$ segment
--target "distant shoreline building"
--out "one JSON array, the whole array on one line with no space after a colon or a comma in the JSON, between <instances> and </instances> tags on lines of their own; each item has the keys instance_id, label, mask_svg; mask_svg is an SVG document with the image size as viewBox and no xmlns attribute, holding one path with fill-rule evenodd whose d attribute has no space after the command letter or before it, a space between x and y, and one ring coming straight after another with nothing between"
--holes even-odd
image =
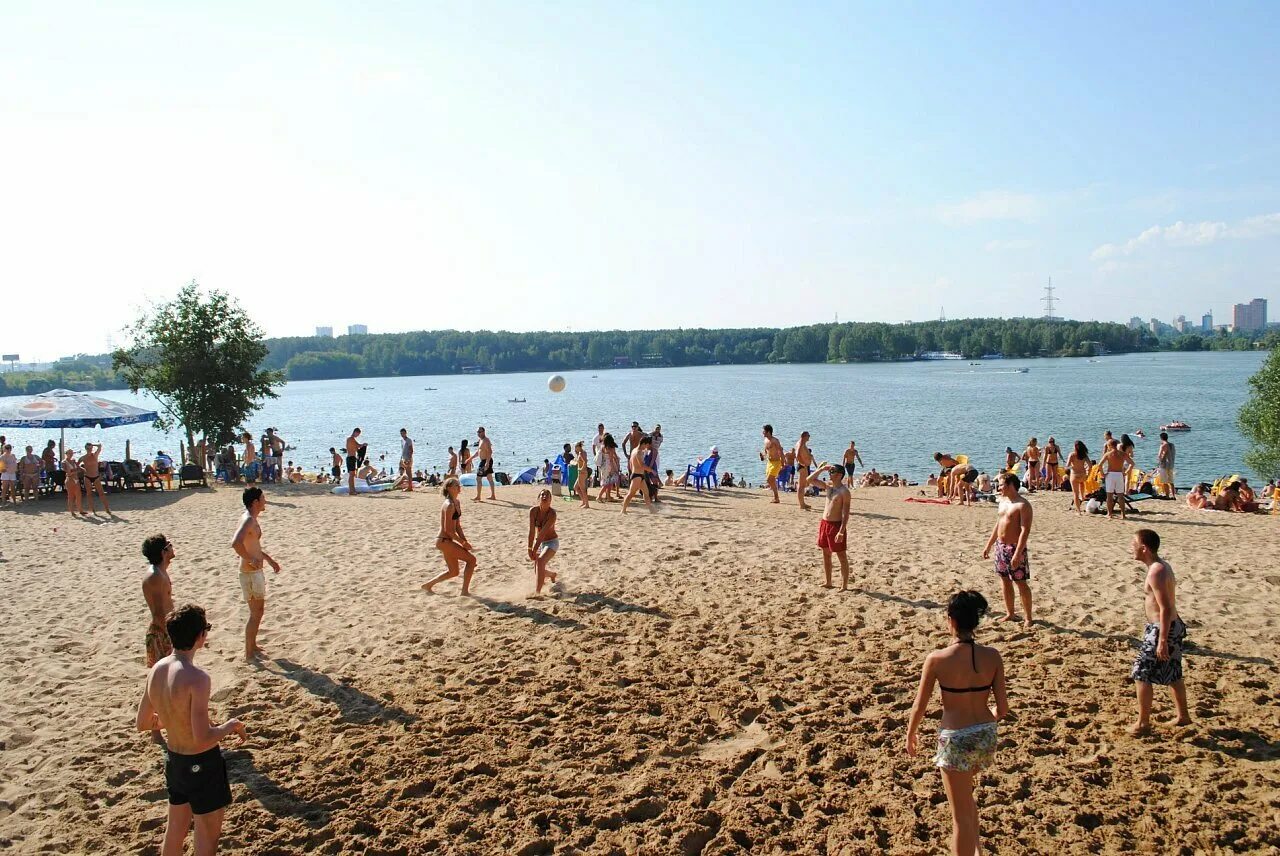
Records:
<instances>
[{"instance_id":1,"label":"distant shoreline building","mask_svg":"<svg viewBox=\"0 0 1280 856\"><path fill-rule=\"evenodd\" d=\"M1202 316L1201 323L1201 331L1207 333L1213 331L1214 324L1213 323L1213 317L1212 312L1207 312Z\"/></svg>"},{"instance_id":2,"label":"distant shoreline building","mask_svg":"<svg viewBox=\"0 0 1280 856\"><path fill-rule=\"evenodd\" d=\"M323 338L333 338L333 326L317 326L315 329L315 336Z\"/></svg>"},{"instance_id":3,"label":"distant shoreline building","mask_svg":"<svg viewBox=\"0 0 1280 856\"><path fill-rule=\"evenodd\" d=\"M348 325L347 331L347 335L351 336L358 335L368 335L368 329L367 325L361 324Z\"/></svg>"},{"instance_id":4,"label":"distant shoreline building","mask_svg":"<svg viewBox=\"0 0 1280 856\"><path fill-rule=\"evenodd\" d=\"M1254 298L1247 304L1235 304L1233 308L1233 329L1237 332L1261 332L1267 327L1267 300L1262 298Z\"/></svg>"}]
</instances>

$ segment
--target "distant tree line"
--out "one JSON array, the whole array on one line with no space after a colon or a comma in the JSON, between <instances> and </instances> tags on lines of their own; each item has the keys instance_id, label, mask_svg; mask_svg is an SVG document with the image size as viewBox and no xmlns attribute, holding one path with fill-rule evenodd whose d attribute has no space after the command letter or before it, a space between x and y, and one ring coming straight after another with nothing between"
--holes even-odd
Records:
<instances>
[{"instance_id":1,"label":"distant tree line","mask_svg":"<svg viewBox=\"0 0 1280 856\"><path fill-rule=\"evenodd\" d=\"M899 324L869 323L832 323L790 328L684 329L649 331L542 332L439 331L330 337L291 337L264 340L268 352L261 369L283 371L290 381L376 376L447 374L469 371L498 372L597 369L615 366L690 366L716 364L855 362L910 359L929 352L955 352L970 360L996 354L1012 357L1093 355L1103 349L1111 353L1162 350L1248 350L1280 344L1280 333L1272 329L1264 335L1218 332L1157 338L1147 330L1114 323L1020 319L965 319ZM0 374L0 394L36 393L59 387L84 390L125 387L127 382L112 370L110 354L61 360L47 371Z\"/></svg>"},{"instance_id":2,"label":"distant tree line","mask_svg":"<svg viewBox=\"0 0 1280 856\"><path fill-rule=\"evenodd\" d=\"M998 354L1010 357L1091 355L1102 350L1118 353L1156 349L1159 343L1149 332L1111 323L1014 319L967 319L963 320L897 324L867 323L822 324L791 328L685 329L651 331L541 332L526 333L445 331L332 337L300 337L269 340L266 368L284 370L291 380L400 375L444 374L468 371L496 372L593 369L615 366L691 366L717 364L852 362L908 359L932 351L956 352L969 359Z\"/></svg>"}]
</instances>

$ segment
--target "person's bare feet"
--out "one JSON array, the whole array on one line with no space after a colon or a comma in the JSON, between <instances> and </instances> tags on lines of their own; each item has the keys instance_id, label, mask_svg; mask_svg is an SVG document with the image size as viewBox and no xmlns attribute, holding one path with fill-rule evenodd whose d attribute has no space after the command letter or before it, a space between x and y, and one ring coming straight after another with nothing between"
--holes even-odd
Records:
<instances>
[{"instance_id":1,"label":"person's bare feet","mask_svg":"<svg viewBox=\"0 0 1280 856\"><path fill-rule=\"evenodd\" d=\"M1033 620L1029 618L1024 620L1023 625L1024 629L1029 630L1034 629L1034 624Z\"/></svg>"},{"instance_id":2,"label":"person's bare feet","mask_svg":"<svg viewBox=\"0 0 1280 856\"><path fill-rule=\"evenodd\" d=\"M839 591L844 592L848 591L848 587L846 583L840 587Z\"/></svg>"},{"instance_id":3,"label":"person's bare feet","mask_svg":"<svg viewBox=\"0 0 1280 856\"><path fill-rule=\"evenodd\" d=\"M1128 733L1134 737L1139 737L1147 735L1151 733L1151 728L1149 723L1142 723L1140 722L1135 724L1128 729Z\"/></svg>"},{"instance_id":4,"label":"person's bare feet","mask_svg":"<svg viewBox=\"0 0 1280 856\"><path fill-rule=\"evenodd\" d=\"M434 583L426 583L421 586L422 590L423 590L429 593L434 593L434 588L433 590Z\"/></svg>"},{"instance_id":5,"label":"person's bare feet","mask_svg":"<svg viewBox=\"0 0 1280 856\"><path fill-rule=\"evenodd\" d=\"M831 583L824 583L820 586L825 589L831 589L835 586Z\"/></svg>"},{"instance_id":6,"label":"person's bare feet","mask_svg":"<svg viewBox=\"0 0 1280 856\"><path fill-rule=\"evenodd\" d=\"M1017 616L1012 613L1007 613L1000 621L1008 622L1017 621Z\"/></svg>"},{"instance_id":7,"label":"person's bare feet","mask_svg":"<svg viewBox=\"0 0 1280 856\"><path fill-rule=\"evenodd\" d=\"M1175 727L1185 727L1192 724L1191 718L1189 717L1178 718L1173 720L1170 720L1168 724Z\"/></svg>"}]
</instances>

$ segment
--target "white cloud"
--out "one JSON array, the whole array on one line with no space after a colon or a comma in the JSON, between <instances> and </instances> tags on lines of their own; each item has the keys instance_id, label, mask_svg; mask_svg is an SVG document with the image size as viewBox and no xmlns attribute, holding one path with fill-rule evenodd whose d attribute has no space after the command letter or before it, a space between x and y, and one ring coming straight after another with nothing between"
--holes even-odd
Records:
<instances>
[{"instance_id":1,"label":"white cloud","mask_svg":"<svg viewBox=\"0 0 1280 856\"><path fill-rule=\"evenodd\" d=\"M1032 221L1045 209L1042 200L1036 195L1002 190L988 190L957 202L939 204L936 208L936 214L941 221L950 225L967 225L988 221Z\"/></svg>"},{"instance_id":2,"label":"white cloud","mask_svg":"<svg viewBox=\"0 0 1280 856\"><path fill-rule=\"evenodd\" d=\"M996 239L987 242L984 246L985 251L991 253L1005 251L1013 251L1027 249L1033 246L1033 241L1026 239Z\"/></svg>"},{"instance_id":3,"label":"white cloud","mask_svg":"<svg viewBox=\"0 0 1280 856\"><path fill-rule=\"evenodd\" d=\"M1190 223L1178 221L1168 226L1153 226L1123 243L1106 243L1096 248L1090 256L1095 261L1104 261L1133 255L1146 248L1163 247L1196 247L1208 245L1224 239L1253 239L1280 234L1280 212L1250 217L1233 224L1217 221L1203 221Z\"/></svg>"}]
</instances>

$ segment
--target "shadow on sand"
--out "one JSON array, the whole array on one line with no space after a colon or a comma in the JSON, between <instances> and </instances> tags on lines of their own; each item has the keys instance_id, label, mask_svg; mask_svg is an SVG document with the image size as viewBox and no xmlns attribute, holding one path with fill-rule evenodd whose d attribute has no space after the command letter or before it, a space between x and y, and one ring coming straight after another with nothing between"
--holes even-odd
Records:
<instances>
[{"instance_id":1,"label":"shadow on sand","mask_svg":"<svg viewBox=\"0 0 1280 856\"><path fill-rule=\"evenodd\" d=\"M292 791L278 783L258 768L251 751L240 749L224 750L230 781L244 784L255 799L274 816L294 818L314 828L326 826L330 821L331 809L323 803L304 800Z\"/></svg>"},{"instance_id":2,"label":"shadow on sand","mask_svg":"<svg viewBox=\"0 0 1280 856\"><path fill-rule=\"evenodd\" d=\"M582 629L585 625L576 620L557 616L538 608L493 599L481 596L473 596L472 600L489 610L504 615L524 619L536 624L555 627L563 629Z\"/></svg>"},{"instance_id":3,"label":"shadow on sand","mask_svg":"<svg viewBox=\"0 0 1280 856\"><path fill-rule=\"evenodd\" d=\"M336 705L345 721L362 725L369 724L395 722L406 724L416 721L417 717L398 707L388 704L346 684L335 681L328 676L283 658L278 658L273 661L281 669L277 674L300 685L314 696Z\"/></svg>"},{"instance_id":4,"label":"shadow on sand","mask_svg":"<svg viewBox=\"0 0 1280 856\"><path fill-rule=\"evenodd\" d=\"M598 593L583 592L572 595L568 599L573 602L593 610L608 609L618 613L640 613L666 619L671 617L659 608L636 604Z\"/></svg>"}]
</instances>

